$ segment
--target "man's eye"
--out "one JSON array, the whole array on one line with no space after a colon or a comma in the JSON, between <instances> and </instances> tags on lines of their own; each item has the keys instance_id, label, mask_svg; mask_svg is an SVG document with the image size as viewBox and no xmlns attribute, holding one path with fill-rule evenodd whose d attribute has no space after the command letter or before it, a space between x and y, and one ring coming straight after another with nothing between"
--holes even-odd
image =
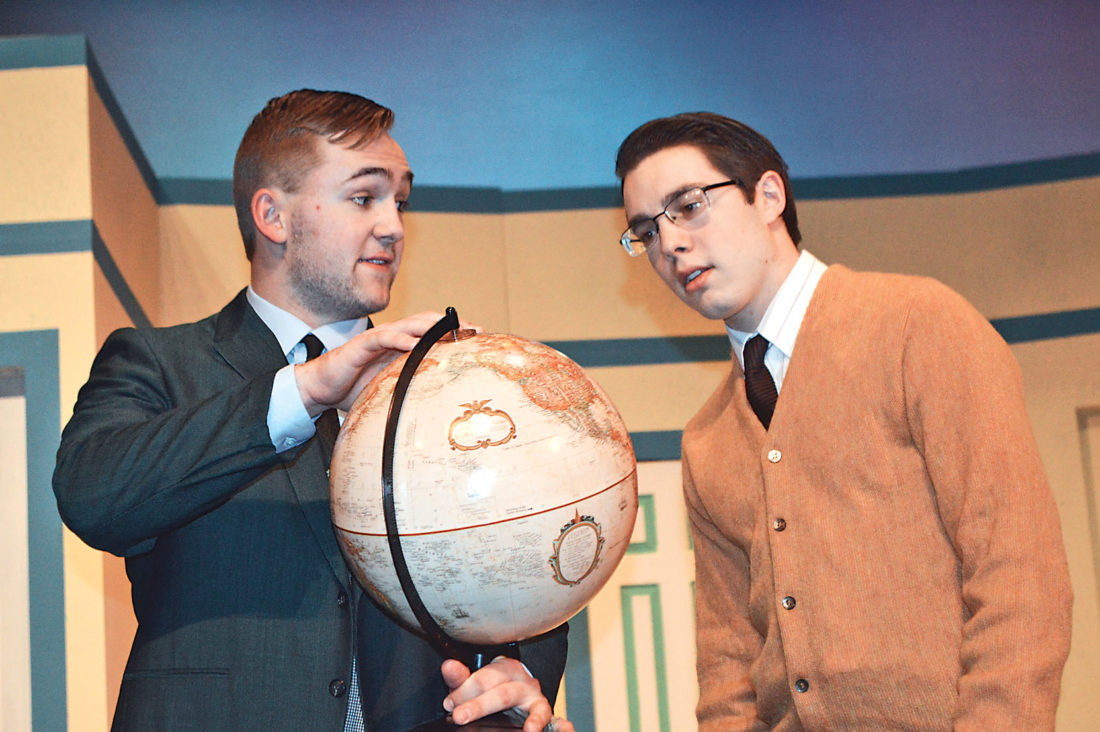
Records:
<instances>
[{"instance_id":1,"label":"man's eye","mask_svg":"<svg viewBox=\"0 0 1100 732\"><path fill-rule=\"evenodd\" d=\"M406 212L409 208L409 202L406 200L397 200L396 203L398 211L402 213Z\"/></svg>"},{"instance_id":2,"label":"man's eye","mask_svg":"<svg viewBox=\"0 0 1100 732\"><path fill-rule=\"evenodd\" d=\"M654 228L649 228L637 233L638 239L644 244L648 245L657 239L657 230Z\"/></svg>"},{"instance_id":3,"label":"man's eye","mask_svg":"<svg viewBox=\"0 0 1100 732\"><path fill-rule=\"evenodd\" d=\"M361 195L352 196L350 200L357 205L361 207L366 207L373 201L373 197L369 195L365 194L359 194Z\"/></svg>"},{"instance_id":4,"label":"man's eye","mask_svg":"<svg viewBox=\"0 0 1100 732\"><path fill-rule=\"evenodd\" d=\"M704 202L698 199L693 199L685 202L680 207L680 215L688 216L689 217L702 211L705 207Z\"/></svg>"}]
</instances>

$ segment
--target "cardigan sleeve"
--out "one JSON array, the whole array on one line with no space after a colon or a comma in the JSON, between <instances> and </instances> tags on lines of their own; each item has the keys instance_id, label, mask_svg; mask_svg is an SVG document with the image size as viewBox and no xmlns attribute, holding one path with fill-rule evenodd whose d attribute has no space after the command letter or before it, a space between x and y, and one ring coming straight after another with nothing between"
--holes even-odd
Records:
<instances>
[{"instance_id":1,"label":"cardigan sleeve","mask_svg":"<svg viewBox=\"0 0 1100 732\"><path fill-rule=\"evenodd\" d=\"M1052 730L1070 638L1072 597L1058 513L1042 466L1025 407L1021 375L1008 346L976 310L948 288L931 281L915 297L906 322L902 369L906 414L915 445L921 453L934 490L942 522L960 560L963 601L966 607L959 658L961 671L954 721L956 730L1022 729Z\"/></svg>"},{"instance_id":2,"label":"cardigan sleeve","mask_svg":"<svg viewBox=\"0 0 1100 732\"><path fill-rule=\"evenodd\" d=\"M697 711L700 732L742 732L767 730L767 725L757 718L756 695L750 677L750 667L760 654L764 639L753 626L749 617L750 591L749 561L743 549L731 542L711 520L695 489L690 460L686 448L682 460L684 493L691 527L695 559L695 584L697 669L700 695Z\"/></svg>"}]
</instances>

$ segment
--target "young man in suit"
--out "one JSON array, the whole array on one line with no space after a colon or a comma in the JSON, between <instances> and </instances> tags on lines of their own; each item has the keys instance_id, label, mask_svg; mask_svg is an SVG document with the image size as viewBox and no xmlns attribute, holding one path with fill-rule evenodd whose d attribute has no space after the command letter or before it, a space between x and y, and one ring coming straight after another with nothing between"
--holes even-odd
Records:
<instances>
[{"instance_id":1,"label":"young man in suit","mask_svg":"<svg viewBox=\"0 0 1100 732\"><path fill-rule=\"evenodd\" d=\"M706 112L651 120L626 137L616 158L628 227L620 242L632 255L644 254L662 281L699 315L724 322L734 350L730 373L684 430L682 452L684 490L695 541L699 730L1053 730L1061 673L1069 648L1072 598L1058 514L1045 478L1024 406L1020 375L1009 349L986 320L958 295L930 279L829 268L803 249L786 164L765 137L737 121Z\"/></svg>"},{"instance_id":2,"label":"young man in suit","mask_svg":"<svg viewBox=\"0 0 1100 732\"><path fill-rule=\"evenodd\" d=\"M138 626L119 697L113 728L125 730L220 729L404 730L449 710L460 724L500 709L516 708L527 714L525 731L536 732L551 723L551 705L565 664L564 632L524 647L524 662L501 658L473 674L456 660L441 661L426 643L385 618L353 582L336 543L329 514L327 468L332 446L315 424L325 410L346 410L371 377L414 343L440 317L428 312L372 328L368 316L386 307L404 248L403 210L414 178L402 149L390 135L392 111L354 94L300 90L272 100L254 119L240 144L234 170L234 201L251 272L250 285L217 315L178 327L115 331L100 350L62 438L53 485L65 523L88 544L125 557ZM557 730L572 730L567 721L557 720Z\"/></svg>"}]
</instances>

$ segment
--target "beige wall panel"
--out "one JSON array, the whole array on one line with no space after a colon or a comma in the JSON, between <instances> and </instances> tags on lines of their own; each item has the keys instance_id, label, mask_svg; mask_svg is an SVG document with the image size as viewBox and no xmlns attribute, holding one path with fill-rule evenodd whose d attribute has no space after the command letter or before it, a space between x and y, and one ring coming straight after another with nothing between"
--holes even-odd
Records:
<instances>
[{"instance_id":1,"label":"beige wall panel","mask_svg":"<svg viewBox=\"0 0 1100 732\"><path fill-rule=\"evenodd\" d=\"M0 328L15 331L41 329L57 329L59 333L60 417L62 425L68 420L80 386L85 382L96 348L93 282L94 261L90 251L72 253L0 257L0 312L5 313ZM101 553L88 547L66 529L63 536L65 601L66 605L66 675L70 730L103 730L109 726L105 688L105 659L103 562Z\"/></svg>"},{"instance_id":2,"label":"beige wall panel","mask_svg":"<svg viewBox=\"0 0 1100 732\"><path fill-rule=\"evenodd\" d=\"M157 205L115 125L89 79L88 83L89 107L88 125L90 141L93 219L102 238L128 285L152 322L157 323L160 306L159 255L157 221Z\"/></svg>"},{"instance_id":3,"label":"beige wall panel","mask_svg":"<svg viewBox=\"0 0 1100 732\"><path fill-rule=\"evenodd\" d=\"M805 202L798 204L804 246L826 261L842 263L857 269L912 273L933 276L965 295L988 319L1100 306L1100 257L1096 257L1095 233L1100 227L1100 178L1087 179L964 194Z\"/></svg>"},{"instance_id":4,"label":"beige wall panel","mask_svg":"<svg viewBox=\"0 0 1100 732\"><path fill-rule=\"evenodd\" d=\"M655 511L654 536L645 535L644 516L640 513L632 542L651 543L651 551L627 554L610 579L588 606L591 662L596 728L600 732L630 729L627 656L633 650L637 664L636 677L639 693L638 729L659 731L659 699L665 701L670 730L696 730L694 711L698 696L695 661L693 593L694 562L689 542L686 513L682 499L679 461L644 462L638 465L639 495L651 497ZM622 587L657 585L660 595L661 626L655 627L652 616L636 615L633 639L624 636ZM663 655L663 666L656 656ZM658 686L663 677L665 687Z\"/></svg>"},{"instance_id":5,"label":"beige wall panel","mask_svg":"<svg viewBox=\"0 0 1100 732\"><path fill-rule=\"evenodd\" d=\"M4 476L0 499L0 557L0 587L4 588L4 600L0 605L0 729L10 732L31 731L30 643L28 526L26 400L22 395L0 397L0 473ZM0 356L0 368L4 362Z\"/></svg>"},{"instance_id":6,"label":"beige wall panel","mask_svg":"<svg viewBox=\"0 0 1100 732\"><path fill-rule=\"evenodd\" d=\"M119 691L129 652L137 627L137 622L133 612L131 597L131 586L125 571L125 563L123 559L107 553L101 553L103 565L104 640L106 665L103 690L107 707L106 712L108 719L113 718Z\"/></svg>"},{"instance_id":7,"label":"beige wall panel","mask_svg":"<svg viewBox=\"0 0 1100 732\"><path fill-rule=\"evenodd\" d=\"M609 395L631 431L681 430L729 372L731 364L727 361L615 367L586 368L586 373L599 383Z\"/></svg>"},{"instance_id":8,"label":"beige wall panel","mask_svg":"<svg viewBox=\"0 0 1100 732\"><path fill-rule=\"evenodd\" d=\"M501 217L492 215L416 212L406 216L406 243L403 261L392 294L391 305L377 317L380 322L391 321L403 316L423 311L442 312L448 306L454 306L461 317L490 331L512 332L508 309L508 293L505 269L508 253L502 242Z\"/></svg>"},{"instance_id":9,"label":"beige wall panel","mask_svg":"<svg viewBox=\"0 0 1100 732\"><path fill-rule=\"evenodd\" d=\"M507 247L510 309L515 332L539 340L558 340L645 337L722 333L721 325L700 319L660 282L644 258L630 258L616 242L625 225L621 209L600 209L510 214L504 218Z\"/></svg>"},{"instance_id":10,"label":"beige wall panel","mask_svg":"<svg viewBox=\"0 0 1100 732\"><path fill-rule=\"evenodd\" d=\"M159 212L161 317L156 325L171 325L198 320L219 310L249 281L249 268L232 206L173 205L161 207Z\"/></svg>"},{"instance_id":11,"label":"beige wall panel","mask_svg":"<svg viewBox=\"0 0 1100 732\"><path fill-rule=\"evenodd\" d=\"M92 212L89 156L88 113L88 76L85 66L0 70L0 159L3 163L0 179L0 223L89 219Z\"/></svg>"},{"instance_id":12,"label":"beige wall panel","mask_svg":"<svg viewBox=\"0 0 1100 732\"><path fill-rule=\"evenodd\" d=\"M120 302L100 269L96 267L94 271L95 321L95 347L97 352L110 333L118 328L134 326L134 324Z\"/></svg>"},{"instance_id":13,"label":"beige wall panel","mask_svg":"<svg viewBox=\"0 0 1100 732\"><path fill-rule=\"evenodd\" d=\"M1096 681L1100 676L1100 613L1097 606L1097 579L1082 458L1078 419L1079 408L1100 408L1100 334L1014 345L1013 349L1024 375L1028 409L1039 447L1060 512L1074 592L1074 618L1071 654L1064 673L1058 723L1058 730L1090 730L1100 716L1100 697L1096 693Z\"/></svg>"}]
</instances>

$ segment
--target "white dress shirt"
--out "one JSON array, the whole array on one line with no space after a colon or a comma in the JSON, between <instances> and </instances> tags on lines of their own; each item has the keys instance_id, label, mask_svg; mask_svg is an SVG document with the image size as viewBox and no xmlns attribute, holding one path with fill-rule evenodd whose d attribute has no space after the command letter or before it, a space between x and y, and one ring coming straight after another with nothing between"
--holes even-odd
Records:
<instances>
[{"instance_id":1,"label":"white dress shirt","mask_svg":"<svg viewBox=\"0 0 1100 732\"><path fill-rule=\"evenodd\" d=\"M248 302L277 339L289 365L278 371L274 380L268 415L269 433L277 452L282 452L300 444L314 435L316 418L310 418L299 393L294 372L294 365L306 361L306 350L300 339L311 332L318 337L327 351L338 347L370 327L370 319L366 317L327 324L311 330L308 325L292 314L265 300L249 286L246 295Z\"/></svg>"},{"instance_id":2,"label":"white dress shirt","mask_svg":"<svg viewBox=\"0 0 1100 732\"><path fill-rule=\"evenodd\" d=\"M747 333L726 327L727 333L740 364L744 368L744 345L757 332L772 344L765 353L765 363L775 382L777 392L781 390L783 381L789 365L799 330L812 296L827 266L808 251L802 250L797 261L766 310L755 332Z\"/></svg>"}]
</instances>

